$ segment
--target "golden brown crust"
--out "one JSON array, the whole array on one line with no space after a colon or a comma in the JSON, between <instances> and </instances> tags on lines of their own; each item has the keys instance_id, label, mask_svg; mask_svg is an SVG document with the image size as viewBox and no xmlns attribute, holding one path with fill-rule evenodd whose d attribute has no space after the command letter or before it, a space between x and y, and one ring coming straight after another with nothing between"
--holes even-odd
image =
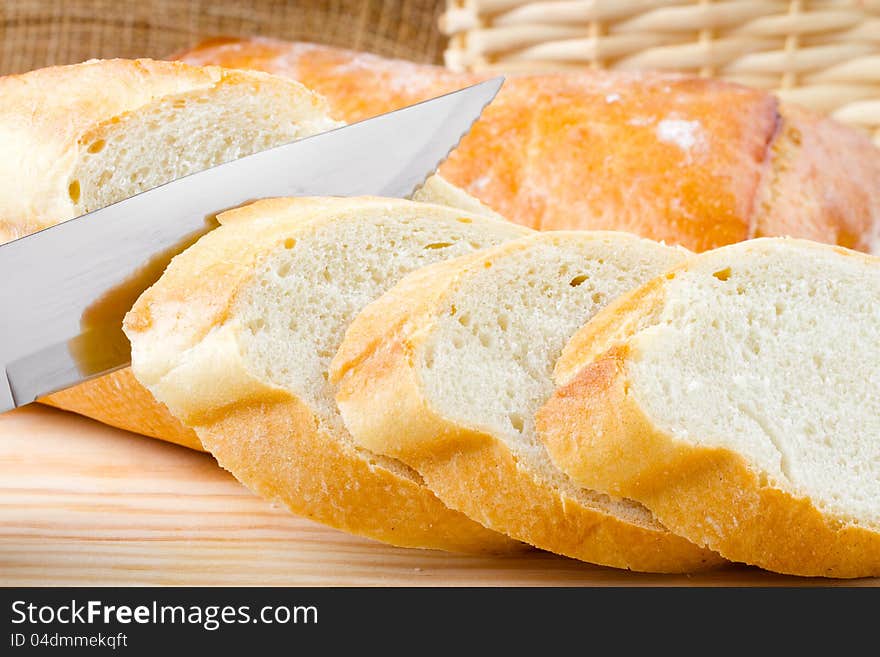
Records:
<instances>
[{"instance_id":1,"label":"golden brown crust","mask_svg":"<svg viewBox=\"0 0 880 657\"><path fill-rule=\"evenodd\" d=\"M771 150L772 170L765 178L756 208L756 236L794 236L880 254L880 156L875 145L864 135L829 119L821 117L796 107L783 106L780 133Z\"/></svg>"},{"instance_id":2,"label":"golden brown crust","mask_svg":"<svg viewBox=\"0 0 880 657\"><path fill-rule=\"evenodd\" d=\"M477 254L429 266L407 277L378 301L366 307L350 327L331 367L331 380L337 383L337 402L355 440L368 449L400 459L417 470L440 499L477 521L541 548L589 562L646 572L687 572L718 565L723 561L718 555L672 534L658 524L633 522L569 496L518 465L514 454L498 439L446 419L428 403L416 370L420 347L437 308L458 276L473 262L482 266L485 255ZM508 253L528 246L523 239L494 248L492 253Z\"/></svg>"},{"instance_id":3,"label":"golden brown crust","mask_svg":"<svg viewBox=\"0 0 880 657\"><path fill-rule=\"evenodd\" d=\"M621 346L585 367L572 381L558 389L538 414L539 434L555 463L581 484L639 500L674 531L729 558L786 574L848 578L880 575L880 534L854 526L837 525L824 517L808 499L799 499L762 481L740 456L726 449L690 446L655 428L630 393L626 372L627 349Z\"/></svg>"},{"instance_id":4,"label":"golden brown crust","mask_svg":"<svg viewBox=\"0 0 880 657\"><path fill-rule=\"evenodd\" d=\"M626 230L700 251L755 236L787 234L867 249L880 227L880 154L864 135L796 108L781 105L769 94L721 82L668 75L582 72L566 75L525 75L509 77L501 92L440 171L448 179L514 221L536 228L602 228ZM359 120L465 86L481 77L312 44L256 39L209 42L177 56L188 62L258 69L292 77L325 96L338 119Z\"/></svg>"},{"instance_id":5,"label":"golden brown crust","mask_svg":"<svg viewBox=\"0 0 880 657\"><path fill-rule=\"evenodd\" d=\"M404 200L366 198L266 199L219 215L221 226L174 259L157 284L145 291L125 319L125 329L132 343L133 369L137 377L186 424L194 429L205 448L246 485L260 494L284 502L295 512L348 531L403 546L445 549L466 552L496 552L523 549L521 544L489 530L443 505L436 496L402 465L396 469L350 444L346 437L322 425L318 415L301 400L250 372L239 347L238 332L242 330L233 311L239 295L245 292L262 257L300 239L325 223L367 220L369 215L384 217L399 207L403 212L416 206ZM503 221L420 203L418 213L422 216L433 214L451 221L462 214L507 230L512 228Z\"/></svg>"},{"instance_id":6,"label":"golden brown crust","mask_svg":"<svg viewBox=\"0 0 880 657\"><path fill-rule=\"evenodd\" d=\"M135 379L128 367L40 399L42 403L89 417L108 425L156 438L198 450L204 450L195 432L182 424Z\"/></svg>"},{"instance_id":7,"label":"golden brown crust","mask_svg":"<svg viewBox=\"0 0 880 657\"><path fill-rule=\"evenodd\" d=\"M296 513L336 528L404 547L430 548L472 553L502 553L523 548L503 535L491 532L445 506L418 481L401 476L373 463L353 447L323 432L311 410L292 397L284 399L251 400L225 408L208 423L195 428L203 443L222 465L229 464L236 478L259 495L283 504Z\"/></svg>"},{"instance_id":8,"label":"golden brown crust","mask_svg":"<svg viewBox=\"0 0 880 657\"><path fill-rule=\"evenodd\" d=\"M660 527L645 527L623 520L554 490L519 467L509 449L489 436L473 433L454 437L449 444L448 457L419 460L414 464L427 484L441 499L461 501L456 507L473 519L486 518L490 526L502 526L512 535L559 554L593 563L642 572L675 573L692 572L718 566L725 561L717 555Z\"/></svg>"}]
</instances>

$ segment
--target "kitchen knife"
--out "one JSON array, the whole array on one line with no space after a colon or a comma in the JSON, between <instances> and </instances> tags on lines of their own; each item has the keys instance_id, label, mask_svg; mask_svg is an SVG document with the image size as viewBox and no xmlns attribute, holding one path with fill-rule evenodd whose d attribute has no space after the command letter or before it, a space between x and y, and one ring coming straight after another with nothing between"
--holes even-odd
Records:
<instances>
[{"instance_id":1,"label":"kitchen knife","mask_svg":"<svg viewBox=\"0 0 880 657\"><path fill-rule=\"evenodd\" d=\"M244 157L167 183L112 205L0 246L0 413L31 402L39 397L129 364L129 345L121 329L122 318L142 291L158 279L170 259L216 225L215 215L222 211L256 199L277 196L345 196L368 195L403 197L412 194L450 153L495 95L504 79L496 78L443 96L344 127Z\"/></svg>"}]
</instances>

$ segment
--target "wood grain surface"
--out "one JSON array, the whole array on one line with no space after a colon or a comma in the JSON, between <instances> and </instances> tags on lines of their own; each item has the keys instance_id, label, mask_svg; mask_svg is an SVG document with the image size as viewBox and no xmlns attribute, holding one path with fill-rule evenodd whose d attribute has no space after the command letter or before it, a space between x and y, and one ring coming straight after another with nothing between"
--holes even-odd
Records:
<instances>
[{"instance_id":1,"label":"wood grain surface","mask_svg":"<svg viewBox=\"0 0 880 657\"><path fill-rule=\"evenodd\" d=\"M43 407L31 406L0 416L0 585L317 585L322 586L599 585L879 585L880 579L840 582L778 576L738 565L694 576L645 575L588 565L536 551L515 557L487 558L394 548L339 532L294 516L249 493L205 455L103 426L87 419Z\"/></svg>"}]
</instances>

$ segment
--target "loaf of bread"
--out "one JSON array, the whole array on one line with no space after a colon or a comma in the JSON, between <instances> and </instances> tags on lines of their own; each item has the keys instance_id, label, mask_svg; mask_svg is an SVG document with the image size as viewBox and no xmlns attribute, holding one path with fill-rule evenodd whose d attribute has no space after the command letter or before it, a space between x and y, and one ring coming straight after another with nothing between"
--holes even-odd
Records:
<instances>
[{"instance_id":1,"label":"loaf of bread","mask_svg":"<svg viewBox=\"0 0 880 657\"><path fill-rule=\"evenodd\" d=\"M510 222L436 205L389 199L300 199L267 199L220 215L221 225L175 258L157 283L144 293L127 316L124 327L132 345L132 369L137 378L197 435L203 445L246 486L304 516L347 531L402 546L439 548L467 552L492 552L512 549L520 545L445 507L412 470L396 460L368 453L355 445L345 429L334 400L334 387L328 380L328 366L350 320L364 306L411 269L515 238L531 231Z\"/></svg>"},{"instance_id":2,"label":"loaf of bread","mask_svg":"<svg viewBox=\"0 0 880 657\"><path fill-rule=\"evenodd\" d=\"M5 156L0 161L0 242L13 239L123 199L160 184L219 163L338 126L341 122L329 119L326 101L292 80L253 71L237 71L150 60L109 60L42 69L21 75L0 78L0 140ZM127 368L50 396L42 401L92 417L108 424L200 449L199 440L134 380ZM482 213L492 212L476 200L435 176L418 193L418 198Z\"/></svg>"},{"instance_id":3,"label":"loaf of bread","mask_svg":"<svg viewBox=\"0 0 880 657\"><path fill-rule=\"evenodd\" d=\"M865 135L799 108L784 105L767 93L718 81L655 73L586 72L509 77L499 95L440 170L444 177L512 220L539 229L619 229L700 251L752 237L787 235L880 252L880 152ZM456 89L478 80L478 76L312 44L258 39L208 42L178 56L186 62L264 70L296 79L327 98L333 117L352 122Z\"/></svg>"},{"instance_id":4,"label":"loaf of bread","mask_svg":"<svg viewBox=\"0 0 880 657\"><path fill-rule=\"evenodd\" d=\"M356 443L379 454L399 459L417 470L440 499L488 527L541 548L594 563L651 572L688 572L720 563L718 556L666 531L641 505L580 488L554 467L535 436L534 414L553 391L552 368L567 339L605 304L681 261L689 253L624 233L559 231L539 233L415 271L362 311L352 323L333 363L331 382L338 382L337 403Z\"/></svg>"},{"instance_id":5,"label":"loaf of bread","mask_svg":"<svg viewBox=\"0 0 880 657\"><path fill-rule=\"evenodd\" d=\"M730 246L697 256L607 307L570 340L555 370L560 387L538 414L538 431L555 464L581 485L642 501L670 530L731 559L789 574L842 577L880 575L880 259L802 240L765 239Z\"/></svg>"}]
</instances>

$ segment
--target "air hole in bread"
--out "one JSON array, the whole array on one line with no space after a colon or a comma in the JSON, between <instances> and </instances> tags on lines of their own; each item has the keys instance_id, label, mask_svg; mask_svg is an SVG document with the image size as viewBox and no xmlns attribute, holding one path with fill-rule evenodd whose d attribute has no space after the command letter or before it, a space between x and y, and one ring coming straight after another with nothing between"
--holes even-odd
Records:
<instances>
[{"instance_id":1,"label":"air hole in bread","mask_svg":"<svg viewBox=\"0 0 880 657\"><path fill-rule=\"evenodd\" d=\"M728 267L721 270L716 271L712 274L715 278L721 281L727 281L730 277L731 273L731 269L732 268Z\"/></svg>"},{"instance_id":2,"label":"air hole in bread","mask_svg":"<svg viewBox=\"0 0 880 657\"><path fill-rule=\"evenodd\" d=\"M456 220L460 223L467 224L468 224L472 223L472 219L465 217L461 217Z\"/></svg>"},{"instance_id":3,"label":"air hole in bread","mask_svg":"<svg viewBox=\"0 0 880 657\"><path fill-rule=\"evenodd\" d=\"M603 303L604 297L601 293L597 292L594 292L591 297L592 302L597 305L601 305Z\"/></svg>"},{"instance_id":4,"label":"air hole in bread","mask_svg":"<svg viewBox=\"0 0 880 657\"><path fill-rule=\"evenodd\" d=\"M588 280L589 276L584 274L573 277L568 284L572 287L576 287Z\"/></svg>"},{"instance_id":5,"label":"air hole in bread","mask_svg":"<svg viewBox=\"0 0 880 657\"><path fill-rule=\"evenodd\" d=\"M78 203L81 195L81 191L80 184L78 180L73 180L69 185L68 189L68 193L70 198L73 203Z\"/></svg>"},{"instance_id":6,"label":"air hole in bread","mask_svg":"<svg viewBox=\"0 0 880 657\"><path fill-rule=\"evenodd\" d=\"M509 415L509 420L514 430L520 433L524 430L524 420L522 415L517 413L513 413Z\"/></svg>"},{"instance_id":7,"label":"air hole in bread","mask_svg":"<svg viewBox=\"0 0 880 657\"><path fill-rule=\"evenodd\" d=\"M294 248L296 244L296 240L293 238L287 238L284 242L284 248L289 250L290 249Z\"/></svg>"},{"instance_id":8,"label":"air hole in bread","mask_svg":"<svg viewBox=\"0 0 880 657\"><path fill-rule=\"evenodd\" d=\"M437 243L432 243L425 245L424 249L440 249L447 248L453 244L450 242L435 242Z\"/></svg>"},{"instance_id":9,"label":"air hole in bread","mask_svg":"<svg viewBox=\"0 0 880 657\"><path fill-rule=\"evenodd\" d=\"M101 152L104 148L106 144L105 140L101 139L94 142L88 147L87 152L91 154L95 154Z\"/></svg>"}]
</instances>

